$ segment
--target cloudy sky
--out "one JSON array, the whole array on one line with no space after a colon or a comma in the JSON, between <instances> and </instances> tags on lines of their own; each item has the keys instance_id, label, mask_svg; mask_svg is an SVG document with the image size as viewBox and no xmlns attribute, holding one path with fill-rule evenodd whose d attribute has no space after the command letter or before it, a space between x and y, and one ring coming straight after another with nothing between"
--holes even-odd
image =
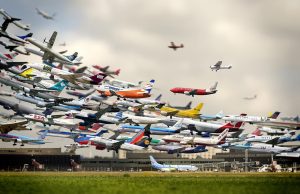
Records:
<instances>
[{"instance_id":1,"label":"cloudy sky","mask_svg":"<svg viewBox=\"0 0 300 194\"><path fill-rule=\"evenodd\" d=\"M142 80L146 81L154 78L156 82L154 95L163 94L163 99L175 105L184 105L192 99L194 105L199 102L205 103L202 113L212 114L222 110L228 114L238 114L242 112L254 115L266 116L270 112L278 110L282 112L282 116L295 115L299 113L300 103L299 99L300 69L299 63L300 39L300 1L295 0L283 1L279 0L251 1L242 0L238 1L232 0L225 1L209 0L163 0L142 1L138 0L91 0L87 1L71 0L62 1L56 0L41 1L37 0L1 0L1 6L13 16L22 18L24 23L29 23L36 39L42 40L46 37L49 38L54 30L58 31L57 43L67 42L67 50L71 53L78 51L84 58L84 65L91 65L95 64L106 65L121 69L120 79L136 82ZM213 95L192 97L172 94L169 89L179 86L201 88L209 88L215 81L219 82L217 93ZM209 66L214 64L221 59L225 65L232 65L233 69L214 72L210 71ZM54 22L47 20L36 14L35 6L51 14L56 13ZM184 44L186 48L173 51L167 47L170 41ZM40 57L21 57L17 60L26 60L30 62L41 62ZM11 25L8 30L17 34L23 34L27 33ZM257 99L253 101L244 101L243 97L249 96L258 95ZM60 47L56 49L65 49Z\"/></svg>"}]
</instances>

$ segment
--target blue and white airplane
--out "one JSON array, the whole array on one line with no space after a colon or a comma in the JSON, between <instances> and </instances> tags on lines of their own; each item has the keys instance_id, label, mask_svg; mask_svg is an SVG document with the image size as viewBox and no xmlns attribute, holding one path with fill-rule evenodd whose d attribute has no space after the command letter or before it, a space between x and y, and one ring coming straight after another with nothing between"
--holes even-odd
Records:
<instances>
[{"instance_id":1,"label":"blue and white airplane","mask_svg":"<svg viewBox=\"0 0 300 194\"><path fill-rule=\"evenodd\" d=\"M154 157L150 155L151 166L154 168L159 170L160 171L164 172L179 171L195 171L199 169L195 166L191 165L173 165L161 164L157 163L157 161L153 158Z\"/></svg>"},{"instance_id":2,"label":"blue and white airplane","mask_svg":"<svg viewBox=\"0 0 300 194\"><path fill-rule=\"evenodd\" d=\"M0 134L0 139L2 139L2 141L7 142L13 141L15 143L13 144L14 146L18 143L21 143L21 146L24 146L24 143L29 144L45 144L46 142L44 140L48 131L46 130L37 138L33 138L26 136L17 135L13 134Z\"/></svg>"}]
</instances>

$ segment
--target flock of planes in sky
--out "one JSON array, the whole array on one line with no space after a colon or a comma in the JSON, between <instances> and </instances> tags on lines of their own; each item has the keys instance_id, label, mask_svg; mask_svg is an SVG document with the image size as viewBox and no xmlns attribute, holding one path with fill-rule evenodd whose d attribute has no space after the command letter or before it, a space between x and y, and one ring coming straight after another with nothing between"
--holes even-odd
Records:
<instances>
[{"instance_id":1,"label":"flock of planes in sky","mask_svg":"<svg viewBox=\"0 0 300 194\"><path fill-rule=\"evenodd\" d=\"M24 30L30 30L29 25L22 24L19 18L12 17L1 8L0 12L4 20L0 30L1 44L7 53L0 55L1 60L0 65L1 74L0 78L1 90L0 105L7 110L12 110L14 114L2 113L3 121L0 126L0 139L5 142L13 142L13 145L36 144L46 144L45 138L49 136L74 139L74 143L65 146L69 152L73 152L77 149L93 146L98 150L112 150L116 152L123 150L131 151L151 149L174 154L207 152L207 146L224 150L231 149L247 149L253 151L266 152L288 157L300 157L300 152L297 147L288 147L280 144L287 142L300 140L300 136L294 132L300 127L299 118L284 118L285 120L278 119L279 111L268 117L240 115L226 115L221 111L215 115L206 115L200 113L204 103L198 103L195 107L191 107L191 101L185 107L172 107L161 100L162 94L154 99L150 98L152 89L155 83L153 79L144 85L115 79L120 73L120 69L111 70L109 66L103 67L95 64L91 67L81 66L82 57L76 52L71 55L66 55L64 51L58 51L53 48L58 33L54 32L49 40L40 41L33 38L32 32L24 36L18 36L8 32L8 27L13 25ZM211 95L217 93L217 82L207 89L177 87L170 89L171 92L190 96L203 95ZM180 170L197 170L195 166L165 165L159 164L150 156L153 167L163 171ZM36 130L37 123L41 123L45 129L38 131L39 136L35 138L12 134L12 130ZM41 63L33 63L14 61L18 55L33 55L41 56ZM218 61L215 65L209 66L212 71L232 68L232 66L222 66L222 61ZM249 134L244 132L245 124L257 125L257 129ZM51 16L43 11L36 9L39 14L46 19L54 19L55 13ZM183 44L178 46L172 42L169 48L174 49L184 48ZM245 100L254 100L257 96L252 97L246 97ZM103 135L109 132L114 135L108 137ZM59 130L54 130L52 126L58 126Z\"/></svg>"}]
</instances>

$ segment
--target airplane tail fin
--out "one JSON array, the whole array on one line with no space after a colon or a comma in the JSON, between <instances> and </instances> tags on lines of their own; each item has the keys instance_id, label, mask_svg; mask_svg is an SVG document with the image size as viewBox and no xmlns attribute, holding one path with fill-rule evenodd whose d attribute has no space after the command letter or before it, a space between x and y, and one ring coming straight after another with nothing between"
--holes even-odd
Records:
<instances>
[{"instance_id":1,"label":"airplane tail fin","mask_svg":"<svg viewBox=\"0 0 300 194\"><path fill-rule=\"evenodd\" d=\"M62 80L56 83L51 87L48 89L54 90L61 91L65 88L68 83L68 81L66 80Z\"/></svg>"},{"instance_id":2,"label":"airplane tail fin","mask_svg":"<svg viewBox=\"0 0 300 194\"><path fill-rule=\"evenodd\" d=\"M277 119L278 115L279 117L280 112L279 111L275 111L273 114L268 117L268 118L273 119Z\"/></svg>"},{"instance_id":3,"label":"airplane tail fin","mask_svg":"<svg viewBox=\"0 0 300 194\"><path fill-rule=\"evenodd\" d=\"M189 101L187 105L186 104L185 109L191 109L192 101Z\"/></svg>"},{"instance_id":4,"label":"airplane tail fin","mask_svg":"<svg viewBox=\"0 0 300 194\"><path fill-rule=\"evenodd\" d=\"M100 110L95 114L95 116L97 120L104 114L112 109L112 106L108 106L107 108Z\"/></svg>"},{"instance_id":5,"label":"airplane tail fin","mask_svg":"<svg viewBox=\"0 0 300 194\"><path fill-rule=\"evenodd\" d=\"M219 144L220 142L225 140L227 135L229 131L229 129L225 129L217 138Z\"/></svg>"},{"instance_id":6,"label":"airplane tail fin","mask_svg":"<svg viewBox=\"0 0 300 194\"><path fill-rule=\"evenodd\" d=\"M222 110L216 114L216 118L220 118L224 117L224 114Z\"/></svg>"},{"instance_id":7,"label":"airplane tail fin","mask_svg":"<svg viewBox=\"0 0 300 194\"><path fill-rule=\"evenodd\" d=\"M75 60L78 55L78 52L75 52L74 54L67 56L66 57L71 61Z\"/></svg>"},{"instance_id":8,"label":"airplane tail fin","mask_svg":"<svg viewBox=\"0 0 300 194\"><path fill-rule=\"evenodd\" d=\"M120 74L120 70L122 69L118 69L115 71L115 75L119 75Z\"/></svg>"},{"instance_id":9,"label":"airplane tail fin","mask_svg":"<svg viewBox=\"0 0 300 194\"><path fill-rule=\"evenodd\" d=\"M145 86L144 89L148 95L149 94L150 94L151 91L155 82L155 80L154 79L150 80L150 83Z\"/></svg>"},{"instance_id":10,"label":"airplane tail fin","mask_svg":"<svg viewBox=\"0 0 300 194\"><path fill-rule=\"evenodd\" d=\"M251 133L251 134L257 136L261 136L262 134L259 128L258 128Z\"/></svg>"},{"instance_id":11,"label":"airplane tail fin","mask_svg":"<svg viewBox=\"0 0 300 194\"><path fill-rule=\"evenodd\" d=\"M141 140L144 136L145 129L140 130L136 135L135 135L131 138L126 141L127 142L131 144L135 144Z\"/></svg>"},{"instance_id":12,"label":"airplane tail fin","mask_svg":"<svg viewBox=\"0 0 300 194\"><path fill-rule=\"evenodd\" d=\"M183 48L184 48L184 44L181 44L180 47Z\"/></svg>"},{"instance_id":13,"label":"airplane tail fin","mask_svg":"<svg viewBox=\"0 0 300 194\"><path fill-rule=\"evenodd\" d=\"M156 160L154 159L152 155L148 156L150 157L151 165L155 165L158 164Z\"/></svg>"},{"instance_id":14,"label":"airplane tail fin","mask_svg":"<svg viewBox=\"0 0 300 194\"><path fill-rule=\"evenodd\" d=\"M176 122L172 127L169 128L171 129L178 130L182 128L182 125L184 118L182 118Z\"/></svg>"},{"instance_id":15,"label":"airplane tail fin","mask_svg":"<svg viewBox=\"0 0 300 194\"><path fill-rule=\"evenodd\" d=\"M90 79L94 82L98 84L103 81L106 77L107 75L103 73L98 73L98 74L91 76Z\"/></svg>"},{"instance_id":16,"label":"airplane tail fin","mask_svg":"<svg viewBox=\"0 0 300 194\"><path fill-rule=\"evenodd\" d=\"M151 138L150 137L146 137L144 136L140 141L136 143L136 145L146 148L150 145Z\"/></svg>"},{"instance_id":17,"label":"airplane tail fin","mask_svg":"<svg viewBox=\"0 0 300 194\"><path fill-rule=\"evenodd\" d=\"M48 130L45 130L43 133L42 132L38 138L40 140L46 139L45 138L48 132Z\"/></svg>"},{"instance_id":18,"label":"airplane tail fin","mask_svg":"<svg viewBox=\"0 0 300 194\"><path fill-rule=\"evenodd\" d=\"M108 130L106 129L101 129L100 131L94 134L94 136L98 136L99 137L103 135L104 133L108 133Z\"/></svg>"},{"instance_id":19,"label":"airplane tail fin","mask_svg":"<svg viewBox=\"0 0 300 194\"><path fill-rule=\"evenodd\" d=\"M162 96L162 94L159 94L155 99L156 101L160 101Z\"/></svg>"},{"instance_id":20,"label":"airplane tail fin","mask_svg":"<svg viewBox=\"0 0 300 194\"><path fill-rule=\"evenodd\" d=\"M81 67L75 70L74 72L77 73L84 73L84 72L87 68L87 66L82 66L84 67Z\"/></svg>"},{"instance_id":21,"label":"airplane tail fin","mask_svg":"<svg viewBox=\"0 0 300 194\"><path fill-rule=\"evenodd\" d=\"M216 90L218 83L219 82L215 82L215 84L214 85L210 87L210 91L216 91Z\"/></svg>"},{"instance_id":22,"label":"airplane tail fin","mask_svg":"<svg viewBox=\"0 0 300 194\"><path fill-rule=\"evenodd\" d=\"M118 112L117 114L116 112L115 118L119 120L121 120L123 117L123 112Z\"/></svg>"},{"instance_id":23,"label":"airplane tail fin","mask_svg":"<svg viewBox=\"0 0 300 194\"><path fill-rule=\"evenodd\" d=\"M242 121L238 121L240 122L236 122L234 125L235 128L239 129L246 123Z\"/></svg>"},{"instance_id":24,"label":"airplane tail fin","mask_svg":"<svg viewBox=\"0 0 300 194\"><path fill-rule=\"evenodd\" d=\"M93 131L97 131L100 127L104 126L99 123L95 123L93 124L92 125L91 131L92 130Z\"/></svg>"},{"instance_id":25,"label":"airplane tail fin","mask_svg":"<svg viewBox=\"0 0 300 194\"><path fill-rule=\"evenodd\" d=\"M27 35L19 36L18 37L24 40L27 38L34 36L33 35L33 33L28 33Z\"/></svg>"},{"instance_id":26,"label":"airplane tail fin","mask_svg":"<svg viewBox=\"0 0 300 194\"><path fill-rule=\"evenodd\" d=\"M47 108L44 112L43 110L43 114L46 116L51 115L54 110L52 109Z\"/></svg>"},{"instance_id":27,"label":"airplane tail fin","mask_svg":"<svg viewBox=\"0 0 300 194\"><path fill-rule=\"evenodd\" d=\"M196 107L191 110L193 110L199 113L201 110L203 106L203 103L199 103Z\"/></svg>"}]
</instances>

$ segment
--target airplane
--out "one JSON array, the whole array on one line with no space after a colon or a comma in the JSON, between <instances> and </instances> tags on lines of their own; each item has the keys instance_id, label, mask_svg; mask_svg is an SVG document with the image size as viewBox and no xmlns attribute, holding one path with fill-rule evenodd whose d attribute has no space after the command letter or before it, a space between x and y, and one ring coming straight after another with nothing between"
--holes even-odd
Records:
<instances>
[{"instance_id":1,"label":"airplane","mask_svg":"<svg viewBox=\"0 0 300 194\"><path fill-rule=\"evenodd\" d=\"M46 110L43 112L40 111L35 108L25 105L24 104L9 100L4 98L0 98L0 105L3 106L4 109L9 110L13 110L15 113L15 115L33 114L45 115L49 113L48 112L50 111Z\"/></svg>"},{"instance_id":2,"label":"airplane","mask_svg":"<svg viewBox=\"0 0 300 194\"><path fill-rule=\"evenodd\" d=\"M21 121L9 122L7 121L3 123L1 121L0 126L0 133L2 134L6 134L11 131L14 130L30 130L32 129L27 126L24 125L28 124L28 122L26 119L25 121Z\"/></svg>"},{"instance_id":3,"label":"airplane","mask_svg":"<svg viewBox=\"0 0 300 194\"><path fill-rule=\"evenodd\" d=\"M252 97L246 97L242 98L245 100L255 100L257 98L257 94L256 94Z\"/></svg>"},{"instance_id":4,"label":"airplane","mask_svg":"<svg viewBox=\"0 0 300 194\"><path fill-rule=\"evenodd\" d=\"M88 84L97 85L103 81L107 75L102 73L96 74L98 75L89 76L89 77L84 75L86 74L78 73L71 73L67 71L41 64L35 63L31 63L33 64L29 64L22 66L24 67L21 68L25 70L19 75L26 77L33 77L35 76L35 72L34 69L44 72L49 73L53 75L56 75L62 78L63 79L68 81L76 85L78 85L78 83ZM32 68L27 68L28 66Z\"/></svg>"},{"instance_id":5,"label":"airplane","mask_svg":"<svg viewBox=\"0 0 300 194\"><path fill-rule=\"evenodd\" d=\"M89 145L76 143L71 143L73 144L64 145L65 148L67 148L65 152L70 153L76 153L74 152L78 149L91 147Z\"/></svg>"},{"instance_id":6,"label":"airplane","mask_svg":"<svg viewBox=\"0 0 300 194\"><path fill-rule=\"evenodd\" d=\"M180 93L190 96L194 97L194 95L207 95L214 94L218 91L216 89L218 82L216 82L213 86L208 89L200 89L186 88L182 88L178 87L170 89L170 91L174 93L174 94L179 93Z\"/></svg>"},{"instance_id":7,"label":"airplane","mask_svg":"<svg viewBox=\"0 0 300 194\"><path fill-rule=\"evenodd\" d=\"M5 19L5 20L0 29L0 37L5 37L9 39L11 41L15 42L19 44L25 44L27 43L24 39L31 37L34 34L30 33L24 36L17 36L6 31L7 28L9 24L15 21L19 21L21 19L15 18L11 18L9 19Z\"/></svg>"},{"instance_id":8,"label":"airplane","mask_svg":"<svg viewBox=\"0 0 300 194\"><path fill-rule=\"evenodd\" d=\"M291 121L300 122L300 118L298 115L294 117L281 117L281 120L286 121Z\"/></svg>"},{"instance_id":9,"label":"airplane","mask_svg":"<svg viewBox=\"0 0 300 194\"><path fill-rule=\"evenodd\" d=\"M24 146L24 143L29 144L45 144L46 142L44 140L47 133L47 130L37 138L33 138L25 136L10 134L0 134L0 139L4 142L8 142L13 141L14 143L13 142L14 147L17 143L21 143L21 146Z\"/></svg>"},{"instance_id":10,"label":"airplane","mask_svg":"<svg viewBox=\"0 0 300 194\"><path fill-rule=\"evenodd\" d=\"M161 145L152 146L152 149L160 151L165 151L169 154L172 154L177 153L177 155L178 157L180 153L187 153L185 154L192 153L198 153L205 152L208 150L204 148L206 147L201 145L200 146L192 147L186 147L180 144L173 143L169 143L171 144Z\"/></svg>"},{"instance_id":11,"label":"airplane","mask_svg":"<svg viewBox=\"0 0 300 194\"><path fill-rule=\"evenodd\" d=\"M54 18L56 14L54 14L56 13L52 14L52 16L47 13L46 12L41 10L37 8L36 9L37 13L40 15L44 18L50 20L54 20Z\"/></svg>"},{"instance_id":12,"label":"airplane","mask_svg":"<svg viewBox=\"0 0 300 194\"><path fill-rule=\"evenodd\" d=\"M259 126L266 126L274 128L285 128L300 129L300 123L298 122L294 122L282 121L278 119L268 119L267 121L261 122L259 122L255 123Z\"/></svg>"},{"instance_id":13,"label":"airplane","mask_svg":"<svg viewBox=\"0 0 300 194\"><path fill-rule=\"evenodd\" d=\"M262 152L270 153L274 154L278 154L282 152L292 152L299 148L297 147L286 147L273 145L269 144L261 143L253 143L247 142L243 144L234 143L236 144L232 144L228 147L231 149L248 149L249 151Z\"/></svg>"},{"instance_id":14,"label":"airplane","mask_svg":"<svg viewBox=\"0 0 300 194\"><path fill-rule=\"evenodd\" d=\"M264 126L259 128L261 130L259 131L266 132L267 134L274 135L281 135L285 134L289 132L288 128L280 128L276 129L276 128L267 127Z\"/></svg>"},{"instance_id":15,"label":"airplane","mask_svg":"<svg viewBox=\"0 0 300 194\"><path fill-rule=\"evenodd\" d=\"M118 154L118 150L120 149L128 151L140 150L144 150L150 143L150 141L149 140L144 138L145 129L143 130L142 130L131 138L125 141L121 141L115 140L111 137L112 138L94 137L90 139L92 145L96 145L96 149L100 149L101 150L106 148L108 150L106 151L115 150ZM138 145L135 144L137 143Z\"/></svg>"},{"instance_id":16,"label":"airplane","mask_svg":"<svg viewBox=\"0 0 300 194\"><path fill-rule=\"evenodd\" d=\"M229 129L226 129L216 137L212 137L208 138L206 137L190 136L177 134L175 135L166 136L162 138L165 142L177 142L184 145L188 144L195 145L201 145L214 146L216 145L225 143L225 139L229 131Z\"/></svg>"},{"instance_id":17,"label":"airplane","mask_svg":"<svg viewBox=\"0 0 300 194\"><path fill-rule=\"evenodd\" d=\"M297 151L289 152L282 152L278 154L276 154L276 157L280 157L295 158L300 158L300 149L295 150Z\"/></svg>"},{"instance_id":18,"label":"airplane","mask_svg":"<svg viewBox=\"0 0 300 194\"><path fill-rule=\"evenodd\" d=\"M183 118L179 120L171 127L165 128L167 127L162 127L156 126L158 127L150 127L150 132L151 134L160 135L172 134L180 132L180 130L182 127ZM121 133L126 132L135 132L135 133L140 131L140 130L144 129L144 126L126 125L121 125L121 126L114 130L115 131L117 131ZM105 125L104 127L106 127Z\"/></svg>"},{"instance_id":19,"label":"airplane","mask_svg":"<svg viewBox=\"0 0 300 194\"><path fill-rule=\"evenodd\" d=\"M30 121L43 123L45 125L43 126L49 125L49 126L53 125L58 126L62 126L62 127L70 129L71 131L76 129L78 128L78 124L73 122L73 119L71 122L69 117L63 118L56 118L56 116L50 116L52 115L46 116L46 117L42 115L32 114L27 114L29 115L24 115L24 119L25 118ZM61 117L61 115L58 115L58 117Z\"/></svg>"},{"instance_id":20,"label":"airplane","mask_svg":"<svg viewBox=\"0 0 300 194\"><path fill-rule=\"evenodd\" d=\"M131 114L127 114L122 112L116 112L118 113L109 114L108 116L120 118L118 119L122 120L122 123L127 123L139 125L140 124L154 124L163 122L165 119L160 118L152 117L136 116Z\"/></svg>"},{"instance_id":21,"label":"airplane","mask_svg":"<svg viewBox=\"0 0 300 194\"><path fill-rule=\"evenodd\" d=\"M141 87L141 85L143 81L139 81L137 84L132 82L125 81L116 79L112 79L108 80L104 80L106 81L106 84L108 84L112 86L123 88L132 88Z\"/></svg>"},{"instance_id":22,"label":"airplane","mask_svg":"<svg viewBox=\"0 0 300 194\"><path fill-rule=\"evenodd\" d=\"M223 123L211 123L198 121L187 118L186 117L183 121L183 125L188 127L187 128L191 131L201 132L218 133L222 132L226 129L229 129L229 132L233 132L241 130L240 129L244 124L244 122Z\"/></svg>"},{"instance_id":23,"label":"airplane","mask_svg":"<svg viewBox=\"0 0 300 194\"><path fill-rule=\"evenodd\" d=\"M79 125L79 129L81 130L85 130L91 126L92 126L93 123L101 123L101 120L99 120L106 112L110 111L111 107L110 106L104 109L100 110L93 114L91 113L89 113L85 115L83 113L77 114L75 116L76 119L80 119L84 121L82 122L80 122Z\"/></svg>"},{"instance_id":24,"label":"airplane","mask_svg":"<svg viewBox=\"0 0 300 194\"><path fill-rule=\"evenodd\" d=\"M218 61L215 65L210 66L210 68L213 72L215 69L216 72L221 69L230 69L233 67L230 65L226 66L222 66L222 61Z\"/></svg>"},{"instance_id":25,"label":"airplane","mask_svg":"<svg viewBox=\"0 0 300 194\"><path fill-rule=\"evenodd\" d=\"M119 98L135 98L133 99L142 98L146 98L151 96L151 93L150 93L154 84L155 80L151 80L150 83L145 86L141 89L132 88L124 89L120 88L116 88L117 90L115 91L110 89L110 90L105 89L105 87L101 86L98 88L97 89L97 90L101 95L106 96L116 96Z\"/></svg>"},{"instance_id":26,"label":"airplane","mask_svg":"<svg viewBox=\"0 0 300 194\"><path fill-rule=\"evenodd\" d=\"M57 33L58 32L54 31L51 37L48 42L47 42L44 40L47 44L46 46L42 43L41 43L33 38L29 37L25 38L26 41L32 44L40 49L44 52L43 58L42 56L43 61L47 61L47 60L51 63L53 62L55 58L59 59L62 62L68 64L73 64L71 60L68 59L68 58L61 54L53 50L52 48L54 44L57 34Z\"/></svg>"},{"instance_id":27,"label":"airplane","mask_svg":"<svg viewBox=\"0 0 300 194\"><path fill-rule=\"evenodd\" d=\"M211 121L221 119L224 117L223 111L220 111L220 112L214 115L207 115L201 114L199 117L201 121Z\"/></svg>"},{"instance_id":28,"label":"airplane","mask_svg":"<svg viewBox=\"0 0 300 194\"><path fill-rule=\"evenodd\" d=\"M64 50L64 51L57 52L65 57L71 61L72 61L72 65L77 65L81 64L80 59L81 61L82 57L76 57L78 56L78 52L73 53L75 54L69 55L64 55L64 53L68 51ZM25 51L29 54L33 54L42 57L44 56L44 52L40 50L32 49L34 48L24 47ZM57 58L54 58L52 62L44 60L43 62L48 65L54 67L55 67L52 63L54 62L63 64L66 62L62 60ZM69 68L68 66L65 67ZM68 65L67 63L66 65Z\"/></svg>"},{"instance_id":29,"label":"airplane","mask_svg":"<svg viewBox=\"0 0 300 194\"><path fill-rule=\"evenodd\" d=\"M30 25L21 23L22 22L16 21L11 22L18 27L24 30L30 30ZM5 19L9 19L14 18L10 16L4 9L0 9L0 13L4 18Z\"/></svg>"},{"instance_id":30,"label":"airplane","mask_svg":"<svg viewBox=\"0 0 300 194\"><path fill-rule=\"evenodd\" d=\"M235 115L230 115L224 116L223 115L222 120L235 122L236 121L240 121L247 122L251 124L265 122L271 120L269 119L277 118L280 113L280 112L277 111L272 114L272 115L268 117L256 116L249 116L245 114Z\"/></svg>"},{"instance_id":31,"label":"airplane","mask_svg":"<svg viewBox=\"0 0 300 194\"><path fill-rule=\"evenodd\" d=\"M153 158L154 157L150 155L151 166L156 169L163 172L180 171L196 171L199 169L195 166L191 165L172 165L164 164L160 164Z\"/></svg>"},{"instance_id":32,"label":"airplane","mask_svg":"<svg viewBox=\"0 0 300 194\"><path fill-rule=\"evenodd\" d=\"M161 114L166 116L170 116L172 119L172 116L184 117L193 118L198 118L200 114L200 112L203 106L203 103L199 103L195 108L191 109L183 110L179 110L171 107L165 106L161 107L160 110Z\"/></svg>"},{"instance_id":33,"label":"airplane","mask_svg":"<svg viewBox=\"0 0 300 194\"><path fill-rule=\"evenodd\" d=\"M111 66L107 66L103 67L98 65L93 65L92 67L98 70L99 70L105 74L111 77L113 77L113 75L117 75L118 76L120 72L120 69L115 70L111 71L113 70L109 70L109 67Z\"/></svg>"},{"instance_id":34,"label":"airplane","mask_svg":"<svg viewBox=\"0 0 300 194\"><path fill-rule=\"evenodd\" d=\"M28 55L29 55L29 53L25 51L21 50L18 48L20 46L18 45L13 44L15 45L8 45L7 43L0 41L0 43L3 47L4 45L4 48L9 50L10 52L14 51L19 54Z\"/></svg>"},{"instance_id":35,"label":"airplane","mask_svg":"<svg viewBox=\"0 0 300 194\"><path fill-rule=\"evenodd\" d=\"M259 142L273 144L283 143L281 142L291 140L291 138L294 134L295 136L295 131L289 131L286 133L282 135L277 135L273 136L269 135L263 135L261 129L262 128L257 128L249 135L247 135L243 141L254 142Z\"/></svg>"},{"instance_id":36,"label":"airplane","mask_svg":"<svg viewBox=\"0 0 300 194\"><path fill-rule=\"evenodd\" d=\"M66 46L66 42L62 42L64 43L60 43L59 46Z\"/></svg>"},{"instance_id":37,"label":"airplane","mask_svg":"<svg viewBox=\"0 0 300 194\"><path fill-rule=\"evenodd\" d=\"M154 99L150 99L146 98L146 99L144 98L140 99L136 99L135 102L145 105L160 104L166 104L165 102L161 101L162 94L160 94Z\"/></svg>"},{"instance_id":38,"label":"airplane","mask_svg":"<svg viewBox=\"0 0 300 194\"><path fill-rule=\"evenodd\" d=\"M182 44L178 45L180 46L175 45L175 43L174 42L170 42L171 45L169 46L167 46L175 51L179 48L184 48L184 45Z\"/></svg>"},{"instance_id":39,"label":"airplane","mask_svg":"<svg viewBox=\"0 0 300 194\"><path fill-rule=\"evenodd\" d=\"M172 106L168 104L168 106L176 109L183 110L187 109L191 109L192 101L189 101L186 106Z\"/></svg>"}]
</instances>

